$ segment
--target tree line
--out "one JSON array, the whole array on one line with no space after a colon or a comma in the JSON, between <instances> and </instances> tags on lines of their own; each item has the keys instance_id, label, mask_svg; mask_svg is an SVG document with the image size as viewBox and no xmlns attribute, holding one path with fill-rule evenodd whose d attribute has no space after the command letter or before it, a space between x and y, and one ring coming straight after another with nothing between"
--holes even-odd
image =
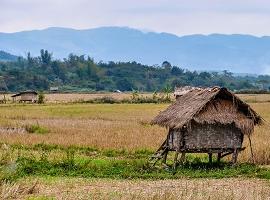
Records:
<instances>
[{"instance_id":1,"label":"tree line","mask_svg":"<svg viewBox=\"0 0 270 200\"><path fill-rule=\"evenodd\" d=\"M77 55L71 54L63 60L53 59L53 54L46 50L41 49L39 56L34 57L29 52L26 57L18 57L17 61L7 62L0 62L0 90L12 92L26 90L34 90L47 91L51 87L58 87L62 91L76 91L80 92L93 91L113 91L117 90L124 91L130 91L134 90L143 91L160 91L168 87L173 88L176 86L183 86L187 85L204 87L213 86L227 87L232 90L248 90L269 89L270 81L270 76L266 75L254 76L236 76L226 70L222 72L202 72L192 71L176 66L172 66L168 61L164 61L161 65L148 66L135 62L95 62L93 58L83 55Z\"/></svg>"}]
</instances>

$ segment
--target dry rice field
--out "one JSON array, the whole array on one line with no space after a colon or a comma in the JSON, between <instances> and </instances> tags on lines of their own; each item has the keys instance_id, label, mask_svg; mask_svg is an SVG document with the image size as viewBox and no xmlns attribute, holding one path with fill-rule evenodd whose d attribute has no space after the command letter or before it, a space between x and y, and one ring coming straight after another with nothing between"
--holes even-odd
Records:
<instances>
[{"instance_id":1,"label":"dry rice field","mask_svg":"<svg viewBox=\"0 0 270 200\"><path fill-rule=\"evenodd\" d=\"M121 149L132 150L143 149L156 150L163 141L167 133L167 129L156 126L151 126L149 123L153 117L168 106L168 104L91 104L71 103L70 99L95 98L92 94L81 96L77 94L64 94L60 95L52 94L45 97L51 100L44 105L12 104L0 105L0 139L2 143L15 144L24 144L28 145L41 143L68 146L72 145L94 147L101 149ZM29 177L12 184L8 183L0 185L1 197L12 199L115 199L224 199L270 199L270 182L266 180L237 178L227 179L190 179L168 180L124 180L69 178L33 178ZM264 125L256 128L252 138L256 163L265 166L270 165L270 95L240 95L240 97L249 103L266 121ZM28 125L37 125L47 128L49 132L44 134L30 134L24 129ZM240 154L240 162L248 162L250 157L249 147ZM122 98L131 94L121 94L116 98ZM244 146L248 147L247 141L244 141Z\"/></svg>"},{"instance_id":2,"label":"dry rice field","mask_svg":"<svg viewBox=\"0 0 270 200\"><path fill-rule=\"evenodd\" d=\"M156 150L163 141L167 133L167 129L156 126L151 126L149 123L153 117L168 106L168 104L82 104L64 103L58 104L49 103L44 105L38 105L8 104L0 106L0 138L2 142L25 144L35 144L40 143L51 144L55 144L67 146L73 145L80 146L89 146L104 149L125 149L129 150L144 149ZM265 124L256 128L252 138L256 162L260 164L270 164L270 140L269 142L270 126L270 95L241 95L241 98L248 101L255 98L260 101L255 103L250 103L253 108L266 120ZM30 134L25 131L24 126L37 124L49 130L49 133L43 134ZM240 156L240 160L245 161L249 160L250 154L248 147ZM244 146L248 146L246 141Z\"/></svg>"},{"instance_id":3,"label":"dry rice field","mask_svg":"<svg viewBox=\"0 0 270 200\"><path fill-rule=\"evenodd\" d=\"M72 102L85 101L97 98L100 98L105 96L114 98L115 99L119 100L127 98L130 98L132 94L129 92L125 93L53 93L45 94L45 101L48 103L63 103ZM248 102L254 102L252 103L261 102L270 102L270 95L268 94L238 94L239 97L244 100ZM148 97L152 97L153 93L140 93L139 95L141 96ZM7 95L6 96L7 100L11 101L12 100L11 95L13 94L9 94ZM158 94L162 96L162 93ZM171 95L171 98L173 98L173 95Z\"/></svg>"},{"instance_id":4,"label":"dry rice field","mask_svg":"<svg viewBox=\"0 0 270 200\"><path fill-rule=\"evenodd\" d=\"M48 103L63 103L72 102L85 101L106 96L107 97L111 97L115 99L119 100L127 98L130 98L132 94L127 92L128 93L53 93L45 94L45 101ZM152 97L153 94L149 93L141 93L140 96L148 97ZM11 101L12 100L11 96L13 95L11 94L7 94L9 95L6 95L7 100Z\"/></svg>"}]
</instances>

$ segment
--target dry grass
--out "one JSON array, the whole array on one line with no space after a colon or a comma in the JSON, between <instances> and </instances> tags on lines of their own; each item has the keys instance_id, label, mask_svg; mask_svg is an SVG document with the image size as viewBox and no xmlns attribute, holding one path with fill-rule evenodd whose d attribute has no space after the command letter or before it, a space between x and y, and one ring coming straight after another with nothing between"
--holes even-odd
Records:
<instances>
[{"instance_id":1,"label":"dry grass","mask_svg":"<svg viewBox=\"0 0 270 200\"><path fill-rule=\"evenodd\" d=\"M0 115L2 126L12 126L22 127L27 124L38 124L49 129L50 133L43 135L20 133L16 133L16 129L14 129L14 134L0 134L1 141L12 143L17 143L30 144L41 143L58 144L67 146L72 145L80 145L91 146L101 148L113 148L117 149L122 148L128 149L149 148L156 148L162 141L166 133L165 129L155 126L150 126L148 123L156 113L163 109L167 105L155 105L149 104L141 105L111 105L74 104L70 105L57 105L39 106L35 105L19 106L3 106ZM154 142L152 138L156 138Z\"/></svg>"},{"instance_id":2,"label":"dry grass","mask_svg":"<svg viewBox=\"0 0 270 200\"><path fill-rule=\"evenodd\" d=\"M252 136L252 145L254 150L255 158L256 163L263 164L270 164L270 143L269 139L270 135L270 103L253 103L255 104L251 104L254 109L260 114L261 114L264 119L265 120L266 120L264 125L257 127L255 127L255 131L253 135ZM248 161L250 158L250 151L247 138L245 136L244 145L245 146L249 148L240 154L240 159L244 161Z\"/></svg>"},{"instance_id":3,"label":"dry grass","mask_svg":"<svg viewBox=\"0 0 270 200\"><path fill-rule=\"evenodd\" d=\"M251 200L264 200L270 198L270 186L269 182L261 180L253 179L243 180L245 179L221 179L217 180L213 179L193 179L189 180L185 179L177 180L163 180L155 181L133 180L120 180L94 179L55 178L53 179L39 179L38 192L34 195L23 195L23 197L36 196L49 197L57 199L143 199L148 200L153 199L157 200L166 199L174 200L178 199L181 200L187 199L202 200L206 199L213 200L232 200L236 199ZM33 180L24 180L22 184L31 185Z\"/></svg>"},{"instance_id":4,"label":"dry grass","mask_svg":"<svg viewBox=\"0 0 270 200\"><path fill-rule=\"evenodd\" d=\"M88 146L109 149L126 149L130 150L147 148L155 151L163 141L167 133L166 129L156 126L151 126L147 123L160 111L165 109L169 105L161 104L117 104L112 105L102 104L97 105L93 104L60 104L38 105L0 105L0 123L1 127L0 132L0 142L30 144L45 143L50 144ZM62 178L39 178L37 186L34 178L25 179L25 178L15 183L1 183L0 188L0 199L7 199L109 199L155 199L159 200L164 199L190 199L201 200L205 199L214 200L254 199L259 200L270 199L270 185L269 181L254 179L201 179L159 180L119 180L97 179ZM257 127L252 138L256 162L260 164L270 164L270 141L268 140L270 132L270 124L268 123L260 127ZM270 105L266 95L260 103L251 103L251 105L266 121L270 122ZM41 126L45 127L49 129L49 133L41 135L28 133L22 129L25 125L38 123ZM250 158L249 148L240 154L240 161L245 162ZM7 158L8 154L2 151L1 158ZM60 153L56 153L52 158L60 156ZM247 141L244 141L244 146L248 146Z\"/></svg>"},{"instance_id":5,"label":"dry grass","mask_svg":"<svg viewBox=\"0 0 270 200\"><path fill-rule=\"evenodd\" d=\"M74 102L82 100L85 101L96 98L100 98L106 96L107 96L120 100L125 98L129 98L133 95L129 92L125 93L57 93L45 94L45 101L49 103L57 103L70 102ZM240 98L247 102L251 103L270 102L270 94L237 94ZM153 93L141 93L138 95L146 97L152 97ZM11 101L12 100L11 95L13 94L9 94L7 95L6 96L7 100ZM3 98L1 94L0 99L2 99ZM170 96L173 97L173 95Z\"/></svg>"},{"instance_id":6,"label":"dry grass","mask_svg":"<svg viewBox=\"0 0 270 200\"><path fill-rule=\"evenodd\" d=\"M101 93L97 93L95 94L46 94L46 101L49 102L70 102L83 100L85 101L96 98L101 98L105 96L111 97L119 100L125 98L130 98L131 94L129 93L105 93L107 94ZM145 94L146 97L149 94Z\"/></svg>"},{"instance_id":7,"label":"dry grass","mask_svg":"<svg viewBox=\"0 0 270 200\"><path fill-rule=\"evenodd\" d=\"M257 103L266 102L270 102L270 94L240 94L236 95L238 96L245 101L249 103Z\"/></svg>"},{"instance_id":8,"label":"dry grass","mask_svg":"<svg viewBox=\"0 0 270 200\"><path fill-rule=\"evenodd\" d=\"M133 95L132 94L131 92L119 93L115 93L111 92L113 93L55 93L45 94L45 101L48 103L57 103L70 102L85 101L97 98L101 98L105 96L114 98L115 99L119 100L129 98ZM142 96L147 97L152 97L153 94L151 93L141 93L138 95ZM13 95L11 94L9 94L5 96L7 100L10 101L12 100L11 96ZM0 99L3 99L3 95L0 95Z\"/></svg>"},{"instance_id":9,"label":"dry grass","mask_svg":"<svg viewBox=\"0 0 270 200\"><path fill-rule=\"evenodd\" d=\"M1 105L0 122L1 127L0 134L0 142L28 144L44 143L49 144L57 144L66 146L73 145L112 149L126 149L130 150L147 148L154 151L163 141L167 133L166 129L156 126L151 126L148 124L158 112L165 109L168 105L164 104L115 104L111 105L105 104L60 104L38 105ZM270 125L268 123L260 127L257 127L252 138L256 162L260 164L270 164L270 143L268 139L270 132ZM270 103L266 102L262 103L251 103L251 105L266 121L270 122ZM20 129L26 125L38 124L50 130L48 134L30 134ZM240 161L248 161L250 157L249 147L240 154ZM243 145L248 147L247 140Z\"/></svg>"},{"instance_id":10,"label":"dry grass","mask_svg":"<svg viewBox=\"0 0 270 200\"><path fill-rule=\"evenodd\" d=\"M33 180L30 184L28 183L27 185L19 183L15 183L3 182L0 183L0 199L4 200L9 199L22 199L19 197L24 196L31 195L37 192L37 184L36 180L34 183Z\"/></svg>"}]
</instances>

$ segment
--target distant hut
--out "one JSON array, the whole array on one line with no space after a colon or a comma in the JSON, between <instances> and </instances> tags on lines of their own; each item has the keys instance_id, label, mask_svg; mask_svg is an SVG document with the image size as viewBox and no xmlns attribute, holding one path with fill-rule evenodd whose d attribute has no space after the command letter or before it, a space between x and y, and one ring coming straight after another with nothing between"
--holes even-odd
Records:
<instances>
[{"instance_id":1,"label":"distant hut","mask_svg":"<svg viewBox=\"0 0 270 200\"><path fill-rule=\"evenodd\" d=\"M57 87L50 87L50 92L55 93L57 93L59 90L59 88Z\"/></svg>"},{"instance_id":2,"label":"distant hut","mask_svg":"<svg viewBox=\"0 0 270 200\"><path fill-rule=\"evenodd\" d=\"M157 124L168 128L169 131L166 139L155 155L152 157L159 159L163 158L163 162L166 163L167 155L169 151L175 151L174 167L178 162L178 154L182 153L180 160L180 162L183 162L185 158L185 153L209 153L209 162L212 162L212 154L216 153L219 162L222 157L233 153L232 160L234 164L237 160L238 153L243 150L242 146L244 135L248 136L251 145L250 135L253 133L255 125L262 123L262 119L251 107L225 88L214 87L212 88L203 88L185 87L175 89L176 102L171 105L165 110L161 112L153 119L152 124Z\"/></svg>"},{"instance_id":3,"label":"distant hut","mask_svg":"<svg viewBox=\"0 0 270 200\"><path fill-rule=\"evenodd\" d=\"M37 101L37 96L39 94L35 91L24 91L19 93L18 93L11 96L14 103L15 102L17 101L21 102L25 102L36 103Z\"/></svg>"}]
</instances>

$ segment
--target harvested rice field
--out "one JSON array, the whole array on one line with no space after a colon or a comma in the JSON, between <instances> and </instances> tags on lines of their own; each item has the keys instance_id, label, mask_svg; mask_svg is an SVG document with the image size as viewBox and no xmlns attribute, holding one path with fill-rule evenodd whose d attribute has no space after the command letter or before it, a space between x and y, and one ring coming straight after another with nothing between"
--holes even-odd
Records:
<instances>
[{"instance_id":1,"label":"harvested rice field","mask_svg":"<svg viewBox=\"0 0 270 200\"><path fill-rule=\"evenodd\" d=\"M0 105L0 135L1 145L0 150L1 164L0 171L2 198L21 199L171 199L270 199L270 171L269 167L270 163L270 95L240 95L240 97L250 104L254 110L260 114L266 122L261 127L256 127L252 139L254 155L256 165L250 164L250 153L248 142L244 140L245 151L240 153L238 168L232 169L225 164L220 168L213 168L204 164L199 168L197 164L201 162L205 163L206 159L205 155L193 155L188 157L193 163L188 163L187 168L180 168L175 175L165 169L156 169L152 171L146 167L148 157L160 146L167 134L167 130L158 126L152 126L148 123L161 111L165 109L169 104L105 104L79 103L72 100L102 97L102 96L92 94L81 96L77 94L51 94L45 96L48 100L44 105L32 104L17 104L9 103ZM131 94L112 94L119 96L113 98L129 98Z\"/></svg>"},{"instance_id":2,"label":"harvested rice field","mask_svg":"<svg viewBox=\"0 0 270 200\"><path fill-rule=\"evenodd\" d=\"M40 178L38 179L29 179L22 181L20 181L14 185L6 185L6 187L13 189L14 193L8 194L14 198L23 199L65 199L69 200L78 199L93 199L97 200L106 199L116 200L120 199L127 200L135 199L152 200L152 199L159 200L181 200L194 199L203 200L207 199L212 200L229 200L233 199L254 200L266 200L270 198L270 183L267 181L255 179L241 179L237 178L233 179L191 179L169 180L158 180L154 181L136 180L119 180L103 179L61 178Z\"/></svg>"}]
</instances>

